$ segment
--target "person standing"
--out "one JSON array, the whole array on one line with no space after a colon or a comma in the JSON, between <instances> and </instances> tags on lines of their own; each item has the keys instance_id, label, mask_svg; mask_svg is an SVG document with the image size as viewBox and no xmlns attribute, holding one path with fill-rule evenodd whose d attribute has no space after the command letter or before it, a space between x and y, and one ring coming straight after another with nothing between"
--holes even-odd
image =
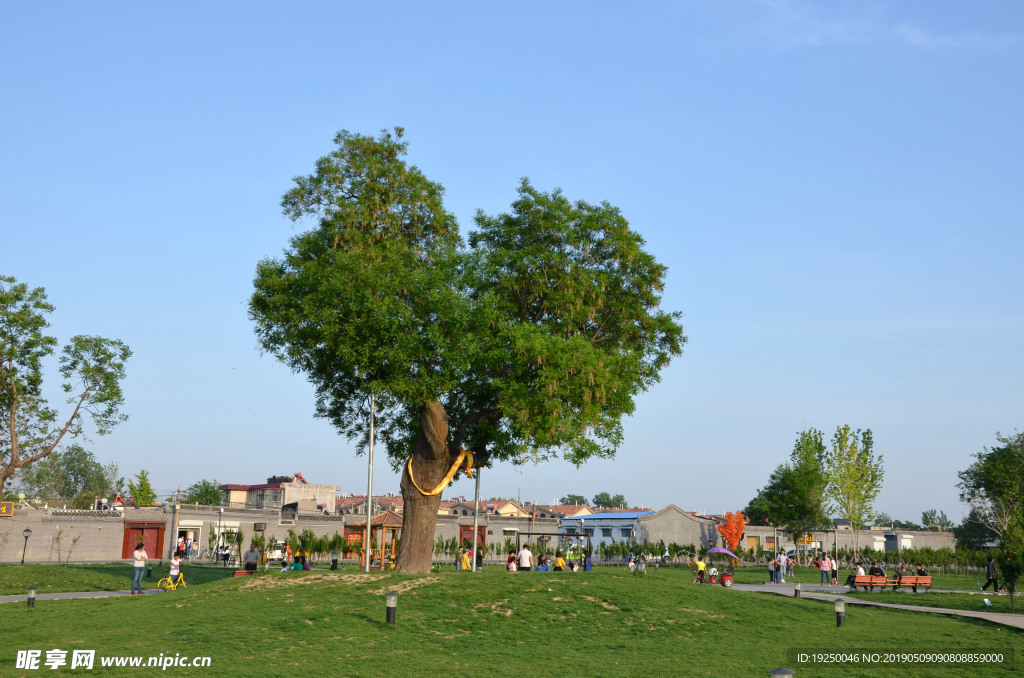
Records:
<instances>
[{"instance_id":1,"label":"person standing","mask_svg":"<svg viewBox=\"0 0 1024 678\"><path fill-rule=\"evenodd\" d=\"M776 565L776 560L774 556L768 561L769 584L774 584L776 581L775 569Z\"/></svg>"},{"instance_id":2,"label":"person standing","mask_svg":"<svg viewBox=\"0 0 1024 678\"><path fill-rule=\"evenodd\" d=\"M524 544L518 556L519 566L519 571L529 571L533 568L534 564L532 552L530 550L528 544Z\"/></svg>"},{"instance_id":3,"label":"person standing","mask_svg":"<svg viewBox=\"0 0 1024 678\"><path fill-rule=\"evenodd\" d=\"M482 545L478 545L476 555L476 567L477 571L481 571L483 566L484 558L484 553Z\"/></svg>"},{"instance_id":4,"label":"person standing","mask_svg":"<svg viewBox=\"0 0 1024 678\"><path fill-rule=\"evenodd\" d=\"M468 548L464 548L459 558L458 564L460 570L467 571L471 570L470 549Z\"/></svg>"},{"instance_id":5,"label":"person standing","mask_svg":"<svg viewBox=\"0 0 1024 678\"><path fill-rule=\"evenodd\" d=\"M245 571L256 571L259 562L261 558L261 554L256 549L256 544L251 542L249 550L245 552L243 557L244 567Z\"/></svg>"},{"instance_id":6,"label":"person standing","mask_svg":"<svg viewBox=\"0 0 1024 678\"><path fill-rule=\"evenodd\" d=\"M997 575L996 568L993 557L989 556L987 560L986 569L986 578L987 576L986 584L981 588L984 592L991 584L993 587L993 592L998 592L999 589L997 581Z\"/></svg>"},{"instance_id":7,"label":"person standing","mask_svg":"<svg viewBox=\"0 0 1024 678\"><path fill-rule=\"evenodd\" d=\"M831 581L831 575L832 565L830 557L826 554L823 554L820 559L819 564L821 572L821 584L829 585Z\"/></svg>"},{"instance_id":8,"label":"person standing","mask_svg":"<svg viewBox=\"0 0 1024 678\"><path fill-rule=\"evenodd\" d=\"M142 594L142 581L148 556L144 548L144 543L139 542L133 554L133 569L130 595Z\"/></svg>"}]
</instances>

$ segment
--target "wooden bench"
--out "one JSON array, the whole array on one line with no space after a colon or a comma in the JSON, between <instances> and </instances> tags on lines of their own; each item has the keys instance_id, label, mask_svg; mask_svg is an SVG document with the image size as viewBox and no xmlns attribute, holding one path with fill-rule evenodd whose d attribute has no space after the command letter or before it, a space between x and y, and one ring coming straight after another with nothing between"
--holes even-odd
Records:
<instances>
[{"instance_id":1,"label":"wooden bench","mask_svg":"<svg viewBox=\"0 0 1024 678\"><path fill-rule=\"evenodd\" d=\"M916 587L929 588L932 586L933 576L904 575L898 582L895 578L888 583L894 587L913 587L916 591Z\"/></svg>"},{"instance_id":2,"label":"wooden bench","mask_svg":"<svg viewBox=\"0 0 1024 678\"><path fill-rule=\"evenodd\" d=\"M885 587L889 582L886 576L859 575L855 576L854 583L852 588L861 587L872 588L875 586Z\"/></svg>"},{"instance_id":3,"label":"wooden bench","mask_svg":"<svg viewBox=\"0 0 1024 678\"><path fill-rule=\"evenodd\" d=\"M256 571L237 570L233 573L233 577L245 576L250 575L256 574Z\"/></svg>"}]
</instances>

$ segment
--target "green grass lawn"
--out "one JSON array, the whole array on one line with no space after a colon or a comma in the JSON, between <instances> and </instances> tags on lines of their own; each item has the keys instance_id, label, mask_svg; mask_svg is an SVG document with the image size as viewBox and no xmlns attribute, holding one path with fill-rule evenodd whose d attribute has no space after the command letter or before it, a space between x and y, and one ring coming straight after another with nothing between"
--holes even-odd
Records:
<instances>
[{"instance_id":1,"label":"green grass lawn","mask_svg":"<svg viewBox=\"0 0 1024 678\"><path fill-rule=\"evenodd\" d=\"M262 675L410 676L446 674L468 676L762 676L775 667L801 668L793 663L794 652L968 652L997 650L1024 659L1024 632L980 621L857 606L847 611L847 627L837 629L831 603L695 585L687 568L664 568L639 577L619 568L600 568L591 573L508 573L494 566L476 574L447 571L424 575L343 572L279 573L213 580L187 590L145 596L38 602L34 610L19 602L0 605L5 650L0 651L0 675L36 675L40 672L14 670L17 649L96 650L96 675L155 675L161 669L99 668L100 656L211 656L209 668L170 668L168 674L206 676ZM947 676L953 669L948 665L914 666L892 669L844 664L801 669L797 675L832 676ZM399 591L396 627L385 624L385 592ZM56 582L52 566L31 566L23 569L38 572L38 582ZM100 581L112 581L117 575L95 566L82 566ZM986 666L984 676L1017 675L1010 668ZM12 566L1 566L0 578L6 585ZM22 590L33 574L17 572Z\"/></svg>"},{"instance_id":2,"label":"green grass lawn","mask_svg":"<svg viewBox=\"0 0 1024 678\"><path fill-rule=\"evenodd\" d=\"M860 599L887 603L956 609L997 612L1011 614L1010 596L1005 594L998 595L990 593L953 593L927 592L920 589L916 595L908 589L896 591L888 590L874 593L859 591L849 593L851 597ZM1015 613L1024 616L1024 598L1017 596L1014 601ZM985 598L992 603L991 607L984 605Z\"/></svg>"},{"instance_id":3,"label":"green grass lawn","mask_svg":"<svg viewBox=\"0 0 1024 678\"><path fill-rule=\"evenodd\" d=\"M980 590L980 585L978 577L972 574L967 574L932 572L934 588L964 590ZM734 579L737 583L750 584L763 584L768 582L768 572L766 567L737 567L734 574ZM798 582L805 584L820 584L820 571L813 567L796 567L795 577L787 576L786 585ZM839 582L843 583L851 572L846 569L840 571ZM888 575L893 576L891 570Z\"/></svg>"},{"instance_id":4,"label":"green grass lawn","mask_svg":"<svg viewBox=\"0 0 1024 678\"><path fill-rule=\"evenodd\" d=\"M132 563L111 563L106 564L72 565L63 566L51 565L0 565L0 595L25 594L29 586L36 586L39 593L129 590L131 581ZM186 577L190 577L198 583L205 583L232 576L232 569L184 565L183 570ZM170 567L165 563L162 567L154 563L152 578L143 580L143 587L155 589L159 579L167 576Z\"/></svg>"}]
</instances>

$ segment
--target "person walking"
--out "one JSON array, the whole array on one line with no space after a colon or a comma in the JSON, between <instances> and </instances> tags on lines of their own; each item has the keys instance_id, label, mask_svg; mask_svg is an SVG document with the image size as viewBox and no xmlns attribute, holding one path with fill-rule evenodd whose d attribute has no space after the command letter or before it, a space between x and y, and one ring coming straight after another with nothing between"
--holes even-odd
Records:
<instances>
[{"instance_id":1,"label":"person walking","mask_svg":"<svg viewBox=\"0 0 1024 678\"><path fill-rule=\"evenodd\" d=\"M999 591L996 568L993 557L989 556L987 560L986 571L986 576L987 578L986 583L982 588L983 591L987 589L992 584L994 593Z\"/></svg>"},{"instance_id":2,"label":"person walking","mask_svg":"<svg viewBox=\"0 0 1024 678\"><path fill-rule=\"evenodd\" d=\"M130 591L130 595L137 595L143 593L142 586L142 581L148 556L144 548L144 543L139 541L133 554L133 571Z\"/></svg>"}]
</instances>

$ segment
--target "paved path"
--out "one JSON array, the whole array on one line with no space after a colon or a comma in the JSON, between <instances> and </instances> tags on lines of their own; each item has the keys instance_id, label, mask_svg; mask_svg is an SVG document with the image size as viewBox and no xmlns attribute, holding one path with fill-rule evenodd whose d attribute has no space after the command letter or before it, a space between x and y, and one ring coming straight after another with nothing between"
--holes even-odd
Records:
<instances>
[{"instance_id":1,"label":"paved path","mask_svg":"<svg viewBox=\"0 0 1024 678\"><path fill-rule=\"evenodd\" d=\"M59 600L81 598L96 598L128 596L129 590L123 590L121 591L104 591L82 592L46 593L37 593L36 597L37 601L46 600ZM24 594L0 596L0 603L13 603L20 602L27 605L27 593ZM145 590L145 594L155 594L159 593L156 589Z\"/></svg>"},{"instance_id":2,"label":"paved path","mask_svg":"<svg viewBox=\"0 0 1024 678\"><path fill-rule=\"evenodd\" d=\"M802 584L801 597L829 601L842 600L848 605L862 605L966 617L975 618L1024 629L1024 615L947 608L869 601L847 596L848 588L843 586L825 586L809 584ZM762 585L735 584L733 588L745 591L765 592L792 597L794 589L792 584ZM968 591L939 589L930 591L927 595L949 593L973 593ZM911 596L915 594L905 594Z\"/></svg>"}]
</instances>

